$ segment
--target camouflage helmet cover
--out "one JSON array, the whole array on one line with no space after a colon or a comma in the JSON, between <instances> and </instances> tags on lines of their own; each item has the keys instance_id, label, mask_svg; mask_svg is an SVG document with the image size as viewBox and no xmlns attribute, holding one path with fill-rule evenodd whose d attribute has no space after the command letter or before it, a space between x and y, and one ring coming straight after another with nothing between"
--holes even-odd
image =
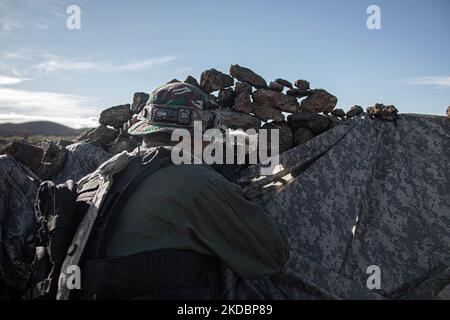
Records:
<instances>
[{"instance_id":1,"label":"camouflage helmet cover","mask_svg":"<svg viewBox=\"0 0 450 320\"><path fill-rule=\"evenodd\" d=\"M129 135L146 135L158 132L168 131L169 132L179 128L193 128L193 121L202 121L204 131L208 127L218 126L216 122L220 122L220 115L212 110L215 106L214 102L210 99L208 95L196 87L185 83L170 83L159 87L152 92L146 105L137 117L138 122L131 126L128 130ZM164 115L171 113L175 120L167 121L162 121L161 118L155 117L155 112L159 112ZM184 122L177 121L181 112L186 112L190 121Z\"/></svg>"}]
</instances>

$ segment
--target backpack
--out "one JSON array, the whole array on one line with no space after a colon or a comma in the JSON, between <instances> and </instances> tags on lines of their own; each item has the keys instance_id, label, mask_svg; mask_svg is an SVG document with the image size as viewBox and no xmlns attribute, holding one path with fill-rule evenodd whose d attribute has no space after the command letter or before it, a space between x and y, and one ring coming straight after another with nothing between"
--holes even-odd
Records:
<instances>
[{"instance_id":1,"label":"backpack","mask_svg":"<svg viewBox=\"0 0 450 320\"><path fill-rule=\"evenodd\" d=\"M57 278L59 274L62 263L65 257L65 252L70 244L73 235L82 217L82 212L76 209L76 200L77 196L76 183L69 179L67 182L56 186L53 182L49 181L42 182L39 187L35 204L35 211L38 224L36 250L35 258L32 264L31 289L33 290L29 293L31 298L50 298L56 294Z\"/></svg>"},{"instance_id":2,"label":"backpack","mask_svg":"<svg viewBox=\"0 0 450 320\"><path fill-rule=\"evenodd\" d=\"M56 299L58 291L58 282L65 260L73 256L74 245L77 245L77 238L73 239L78 229L82 227L87 213L99 188L101 178L93 173L81 186L70 180L62 184L56 185L50 181L43 182L39 187L35 204L35 211L38 223L36 251L35 258L32 265L32 274L28 292L26 297L30 299ZM97 218L92 232L88 235L87 255L91 258L99 257L104 247L104 240L114 223L116 217L128 197L142 181L156 171L171 164L170 153L167 149L160 147L144 157L131 157L126 167L113 175L114 182L98 211ZM77 265L81 261L75 261Z\"/></svg>"}]
</instances>

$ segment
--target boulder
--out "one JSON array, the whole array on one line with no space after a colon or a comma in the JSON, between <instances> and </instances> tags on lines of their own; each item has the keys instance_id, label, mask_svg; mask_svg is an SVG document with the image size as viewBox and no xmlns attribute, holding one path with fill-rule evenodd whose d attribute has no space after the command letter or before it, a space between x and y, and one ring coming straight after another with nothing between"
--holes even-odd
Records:
<instances>
[{"instance_id":1,"label":"boulder","mask_svg":"<svg viewBox=\"0 0 450 320\"><path fill-rule=\"evenodd\" d=\"M143 109L147 102L149 98L149 94L142 92L135 92L133 96L133 101L130 109L133 114L135 114L139 113Z\"/></svg>"},{"instance_id":2,"label":"boulder","mask_svg":"<svg viewBox=\"0 0 450 320\"><path fill-rule=\"evenodd\" d=\"M268 88L267 83L262 77L251 70L247 68L239 66L240 65L235 64L230 66L230 75L239 81L248 83L258 89L264 88Z\"/></svg>"},{"instance_id":3,"label":"boulder","mask_svg":"<svg viewBox=\"0 0 450 320\"><path fill-rule=\"evenodd\" d=\"M290 81L280 78L278 78L273 81L277 83L278 83L284 86L285 87L292 89L293 87L292 83Z\"/></svg>"},{"instance_id":4,"label":"boulder","mask_svg":"<svg viewBox=\"0 0 450 320\"><path fill-rule=\"evenodd\" d=\"M234 109L241 112L250 113L252 112L252 103L250 97L250 93L247 91L243 91L237 95L234 101Z\"/></svg>"},{"instance_id":5,"label":"boulder","mask_svg":"<svg viewBox=\"0 0 450 320\"><path fill-rule=\"evenodd\" d=\"M207 93L209 93L232 86L233 86L234 82L232 77L217 70L213 68L212 69L206 70L202 72L201 77L200 84L202 89Z\"/></svg>"},{"instance_id":6,"label":"boulder","mask_svg":"<svg viewBox=\"0 0 450 320\"><path fill-rule=\"evenodd\" d=\"M294 146L294 140L293 133L291 129L288 124L284 121L280 121L282 122L272 122L264 124L261 128L262 129L267 129L269 134L268 135L268 145L270 148L271 139L270 141L271 135L271 130L274 129L278 129L279 131L279 152L281 153L290 149Z\"/></svg>"},{"instance_id":7,"label":"boulder","mask_svg":"<svg viewBox=\"0 0 450 320\"><path fill-rule=\"evenodd\" d=\"M325 116L320 115L315 113L308 112L302 111L304 112L299 112L288 116L288 123L294 130L301 127L310 129L313 133L318 134L322 133L328 129L330 124L329 119Z\"/></svg>"},{"instance_id":8,"label":"boulder","mask_svg":"<svg viewBox=\"0 0 450 320\"><path fill-rule=\"evenodd\" d=\"M43 155L40 166L37 171L37 175L43 180L47 180L51 179L64 169L68 154L68 150L66 148L59 145L51 141L45 141L40 144L40 146L43 150Z\"/></svg>"},{"instance_id":9,"label":"boulder","mask_svg":"<svg viewBox=\"0 0 450 320\"><path fill-rule=\"evenodd\" d=\"M245 91L251 94L252 92L252 86L250 84L243 82L236 82L235 88L234 92L235 90L236 95L240 94L240 93Z\"/></svg>"},{"instance_id":10,"label":"boulder","mask_svg":"<svg viewBox=\"0 0 450 320\"><path fill-rule=\"evenodd\" d=\"M104 149L107 150L110 144L114 142L117 137L119 133L117 130L109 128L103 125L97 126L99 127L89 129L84 132L76 138L75 137L74 143L83 142L96 144L100 146Z\"/></svg>"},{"instance_id":11,"label":"boulder","mask_svg":"<svg viewBox=\"0 0 450 320\"><path fill-rule=\"evenodd\" d=\"M224 120L224 124L229 128L234 129L241 129L245 130L251 128L258 129L261 125L261 121L257 118L249 114L241 112L237 112L230 110L222 110L221 112L223 116Z\"/></svg>"},{"instance_id":12,"label":"boulder","mask_svg":"<svg viewBox=\"0 0 450 320\"><path fill-rule=\"evenodd\" d=\"M224 88L226 89L221 89L218 94L217 100L219 105L224 108L232 108L235 103L235 93L233 89L234 88Z\"/></svg>"},{"instance_id":13,"label":"boulder","mask_svg":"<svg viewBox=\"0 0 450 320\"><path fill-rule=\"evenodd\" d=\"M168 84L175 83L179 83L182 81L178 81L180 80L173 78L175 79L173 79L168 82L166 83Z\"/></svg>"},{"instance_id":14,"label":"boulder","mask_svg":"<svg viewBox=\"0 0 450 320\"><path fill-rule=\"evenodd\" d=\"M308 81L304 80L296 80L293 85L301 91L306 91L310 89L310 83Z\"/></svg>"},{"instance_id":15,"label":"boulder","mask_svg":"<svg viewBox=\"0 0 450 320\"><path fill-rule=\"evenodd\" d=\"M186 79L185 78L184 83L186 83L194 86L200 89L202 89L200 85L196 79L190 75L188 75Z\"/></svg>"},{"instance_id":16,"label":"boulder","mask_svg":"<svg viewBox=\"0 0 450 320\"><path fill-rule=\"evenodd\" d=\"M398 115L398 111L395 106L391 105L386 105L377 103L375 106L367 108L367 112L370 116L370 117L379 119L383 120L392 121L396 119Z\"/></svg>"},{"instance_id":17,"label":"boulder","mask_svg":"<svg viewBox=\"0 0 450 320\"><path fill-rule=\"evenodd\" d=\"M258 89L252 93L253 101L259 106L274 107L282 111L287 112L294 112L298 111L299 104L296 98L291 96L288 96L282 93L276 91L265 89Z\"/></svg>"},{"instance_id":18,"label":"boulder","mask_svg":"<svg viewBox=\"0 0 450 320\"><path fill-rule=\"evenodd\" d=\"M301 128L303 127L296 129L294 133L294 143L297 145L303 144L315 137L314 133L310 130L306 128Z\"/></svg>"},{"instance_id":19,"label":"boulder","mask_svg":"<svg viewBox=\"0 0 450 320\"><path fill-rule=\"evenodd\" d=\"M335 109L331 111L331 115L335 116L336 117L344 118L346 115L345 111L342 109Z\"/></svg>"},{"instance_id":20,"label":"boulder","mask_svg":"<svg viewBox=\"0 0 450 320\"><path fill-rule=\"evenodd\" d=\"M272 120L279 122L283 121L284 117L281 111L272 107L265 106L253 105L253 111L254 115L265 122Z\"/></svg>"},{"instance_id":21,"label":"boulder","mask_svg":"<svg viewBox=\"0 0 450 320\"><path fill-rule=\"evenodd\" d=\"M354 105L346 114L347 118L351 118L359 115L363 113L364 111L362 107L357 105Z\"/></svg>"},{"instance_id":22,"label":"boulder","mask_svg":"<svg viewBox=\"0 0 450 320\"><path fill-rule=\"evenodd\" d=\"M288 89L286 92L287 95L290 95L299 98L305 97L310 95L311 93L312 92L301 89Z\"/></svg>"},{"instance_id":23,"label":"boulder","mask_svg":"<svg viewBox=\"0 0 450 320\"><path fill-rule=\"evenodd\" d=\"M316 90L311 90L311 94L305 99L301 103L301 107L300 107L302 111L317 112L331 112L337 104L338 99L333 95L329 93L323 89L314 89Z\"/></svg>"},{"instance_id":24,"label":"boulder","mask_svg":"<svg viewBox=\"0 0 450 320\"><path fill-rule=\"evenodd\" d=\"M131 119L132 114L130 108L130 104L123 104L125 105L120 105L108 108L101 112L99 122L101 125L113 127L117 129L122 128L124 123Z\"/></svg>"},{"instance_id":25,"label":"boulder","mask_svg":"<svg viewBox=\"0 0 450 320\"><path fill-rule=\"evenodd\" d=\"M270 90L273 90L278 92L282 92L284 90L284 86L283 85L276 82L270 82L269 87Z\"/></svg>"},{"instance_id":26,"label":"boulder","mask_svg":"<svg viewBox=\"0 0 450 320\"><path fill-rule=\"evenodd\" d=\"M9 143L4 147L3 152L10 155L18 161L33 171L33 172L37 173L44 153L44 151L42 148L27 142L27 141L22 140L20 141L14 141Z\"/></svg>"}]
</instances>

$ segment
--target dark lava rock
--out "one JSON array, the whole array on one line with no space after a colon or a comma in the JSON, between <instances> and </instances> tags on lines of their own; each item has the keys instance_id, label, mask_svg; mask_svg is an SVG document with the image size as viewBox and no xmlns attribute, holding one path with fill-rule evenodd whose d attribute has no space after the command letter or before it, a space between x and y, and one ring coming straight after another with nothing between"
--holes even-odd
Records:
<instances>
[{"instance_id":1,"label":"dark lava rock","mask_svg":"<svg viewBox=\"0 0 450 320\"><path fill-rule=\"evenodd\" d=\"M272 122L264 124L261 128L262 129L267 129L268 131L268 146L270 149L271 141L271 130L274 129L278 129L279 131L279 152L281 153L287 150L288 150L294 146L294 140L293 133L291 129L288 124L284 121L280 122Z\"/></svg>"},{"instance_id":2,"label":"dark lava rock","mask_svg":"<svg viewBox=\"0 0 450 320\"><path fill-rule=\"evenodd\" d=\"M228 88L224 89L221 89L218 94L217 100L218 100L219 105L225 108L232 108L235 103L235 93L233 89L234 88Z\"/></svg>"},{"instance_id":3,"label":"dark lava rock","mask_svg":"<svg viewBox=\"0 0 450 320\"><path fill-rule=\"evenodd\" d=\"M311 94L305 99L301 103L301 107L302 111L317 112L331 112L337 104L337 98L323 89L314 89L316 90L311 90Z\"/></svg>"},{"instance_id":4,"label":"dark lava rock","mask_svg":"<svg viewBox=\"0 0 450 320\"><path fill-rule=\"evenodd\" d=\"M58 145L51 141L46 141L39 144L43 148L43 156L37 173L39 177L43 180L48 180L54 177L63 170L67 159L68 151L65 147Z\"/></svg>"},{"instance_id":5,"label":"dark lava rock","mask_svg":"<svg viewBox=\"0 0 450 320\"><path fill-rule=\"evenodd\" d=\"M309 96L311 93L312 92L300 89L288 89L286 92L286 94L299 98Z\"/></svg>"},{"instance_id":6,"label":"dark lava rock","mask_svg":"<svg viewBox=\"0 0 450 320\"><path fill-rule=\"evenodd\" d=\"M449 106L446 111L447 117L449 117L450 119L450 106Z\"/></svg>"},{"instance_id":7,"label":"dark lava rock","mask_svg":"<svg viewBox=\"0 0 450 320\"><path fill-rule=\"evenodd\" d=\"M284 86L283 85L276 82L270 82L269 87L270 90L273 90L278 92L282 92L284 90Z\"/></svg>"},{"instance_id":8,"label":"dark lava rock","mask_svg":"<svg viewBox=\"0 0 450 320\"><path fill-rule=\"evenodd\" d=\"M344 118L346 115L345 111L342 109L335 109L331 111L331 115L335 116L336 117Z\"/></svg>"},{"instance_id":9,"label":"dark lava rock","mask_svg":"<svg viewBox=\"0 0 450 320\"><path fill-rule=\"evenodd\" d=\"M373 118L375 118L383 120L392 121L396 119L398 115L398 111L395 106L391 105L386 106L382 104L377 103L375 106L367 108L367 113Z\"/></svg>"},{"instance_id":10,"label":"dark lava rock","mask_svg":"<svg viewBox=\"0 0 450 320\"><path fill-rule=\"evenodd\" d=\"M106 126L111 126L117 129L122 128L124 123L131 119L132 113L131 115L130 104L126 104L124 105L120 105L108 108L101 112L99 120L99 124Z\"/></svg>"},{"instance_id":11,"label":"dark lava rock","mask_svg":"<svg viewBox=\"0 0 450 320\"><path fill-rule=\"evenodd\" d=\"M136 114L142 111L142 110L145 106L149 98L149 94L142 92L135 92L133 96L133 101L131 107L131 112L134 114Z\"/></svg>"},{"instance_id":12,"label":"dark lava rock","mask_svg":"<svg viewBox=\"0 0 450 320\"><path fill-rule=\"evenodd\" d=\"M174 83L178 83L182 82L177 79L173 79L168 82L166 83L168 84Z\"/></svg>"},{"instance_id":13,"label":"dark lava rock","mask_svg":"<svg viewBox=\"0 0 450 320\"><path fill-rule=\"evenodd\" d=\"M10 155L18 161L30 169L37 174L39 166L40 166L44 151L42 148L34 145L22 140L23 141L14 141L9 143L4 147L3 152L4 152Z\"/></svg>"},{"instance_id":14,"label":"dark lava rock","mask_svg":"<svg viewBox=\"0 0 450 320\"><path fill-rule=\"evenodd\" d=\"M284 117L281 111L277 109L271 107L265 106L253 105L253 111L254 115L265 122L270 120L274 120L278 122L283 121Z\"/></svg>"},{"instance_id":15,"label":"dark lava rock","mask_svg":"<svg viewBox=\"0 0 450 320\"><path fill-rule=\"evenodd\" d=\"M247 68L239 66L240 65L235 64L230 66L230 74L236 79L242 82L245 82L250 84L256 88L259 89L263 88L267 88L267 82L260 76L251 70Z\"/></svg>"},{"instance_id":16,"label":"dark lava rock","mask_svg":"<svg viewBox=\"0 0 450 320\"><path fill-rule=\"evenodd\" d=\"M295 130L294 135L294 142L296 145L300 145L305 143L315 137L314 133L310 130L306 128L299 128Z\"/></svg>"},{"instance_id":17,"label":"dark lava rock","mask_svg":"<svg viewBox=\"0 0 450 320\"><path fill-rule=\"evenodd\" d=\"M184 83L186 83L194 86L200 89L202 89L200 85L196 79L190 75L188 75L186 79L185 78Z\"/></svg>"},{"instance_id":18,"label":"dark lava rock","mask_svg":"<svg viewBox=\"0 0 450 320\"><path fill-rule=\"evenodd\" d=\"M308 81L304 80L297 80L294 82L294 86L298 88L298 89L302 91L306 91L310 89L310 83Z\"/></svg>"},{"instance_id":19,"label":"dark lava rock","mask_svg":"<svg viewBox=\"0 0 450 320\"><path fill-rule=\"evenodd\" d=\"M257 118L249 114L241 112L237 112L230 110L222 110L221 112L223 116L224 120L224 124L229 128L234 129L241 129L245 130L251 128L259 129L261 125L261 121Z\"/></svg>"},{"instance_id":20,"label":"dark lava rock","mask_svg":"<svg viewBox=\"0 0 450 320\"><path fill-rule=\"evenodd\" d=\"M212 69L206 70L202 72L201 77L200 84L202 89L207 93L209 93L232 86L233 86L234 82L232 77L217 70L213 68Z\"/></svg>"},{"instance_id":21,"label":"dark lava rock","mask_svg":"<svg viewBox=\"0 0 450 320\"><path fill-rule=\"evenodd\" d=\"M281 78L277 78L274 82L278 83L284 86L285 87L292 89L293 87L292 83L289 81Z\"/></svg>"},{"instance_id":22,"label":"dark lava rock","mask_svg":"<svg viewBox=\"0 0 450 320\"><path fill-rule=\"evenodd\" d=\"M348 118L352 118L361 114L365 111L364 110L361 106L355 105L346 113L346 115Z\"/></svg>"},{"instance_id":23,"label":"dark lava rock","mask_svg":"<svg viewBox=\"0 0 450 320\"><path fill-rule=\"evenodd\" d=\"M325 116L320 115L315 113L307 112L298 112L288 116L288 123L293 130L297 129L301 127L310 129L314 133L319 134L325 131L329 128L330 122L329 124L329 119Z\"/></svg>"},{"instance_id":24,"label":"dark lava rock","mask_svg":"<svg viewBox=\"0 0 450 320\"><path fill-rule=\"evenodd\" d=\"M247 91L243 91L237 95L234 101L234 109L241 112L250 113L252 112L252 103L250 97L250 93Z\"/></svg>"},{"instance_id":25,"label":"dark lava rock","mask_svg":"<svg viewBox=\"0 0 450 320\"><path fill-rule=\"evenodd\" d=\"M237 82L235 85L235 91L236 95L240 94L240 93L245 91L251 94L252 92L252 86L250 84L243 82Z\"/></svg>"},{"instance_id":26,"label":"dark lava rock","mask_svg":"<svg viewBox=\"0 0 450 320\"><path fill-rule=\"evenodd\" d=\"M110 128L103 125L97 126L99 127L89 129L84 132L75 139L74 142L85 142L97 144L106 150L107 150L110 144L114 142L118 135L119 131Z\"/></svg>"},{"instance_id":27,"label":"dark lava rock","mask_svg":"<svg viewBox=\"0 0 450 320\"><path fill-rule=\"evenodd\" d=\"M282 93L276 91L265 89L258 89L252 93L253 101L259 106L274 107L282 111L287 112L294 112L298 111L299 105L298 101L295 97L286 95Z\"/></svg>"}]
</instances>

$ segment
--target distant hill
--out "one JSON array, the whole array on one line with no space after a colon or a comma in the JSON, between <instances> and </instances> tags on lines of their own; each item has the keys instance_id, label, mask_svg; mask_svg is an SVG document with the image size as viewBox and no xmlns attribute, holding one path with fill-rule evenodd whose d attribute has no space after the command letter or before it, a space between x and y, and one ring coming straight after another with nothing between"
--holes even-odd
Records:
<instances>
[{"instance_id":1,"label":"distant hill","mask_svg":"<svg viewBox=\"0 0 450 320\"><path fill-rule=\"evenodd\" d=\"M46 121L33 121L35 122L15 123L6 123L0 124L0 135L5 137L10 136L33 136L37 135L48 136L77 136L86 129L74 129L54 122Z\"/></svg>"}]
</instances>

